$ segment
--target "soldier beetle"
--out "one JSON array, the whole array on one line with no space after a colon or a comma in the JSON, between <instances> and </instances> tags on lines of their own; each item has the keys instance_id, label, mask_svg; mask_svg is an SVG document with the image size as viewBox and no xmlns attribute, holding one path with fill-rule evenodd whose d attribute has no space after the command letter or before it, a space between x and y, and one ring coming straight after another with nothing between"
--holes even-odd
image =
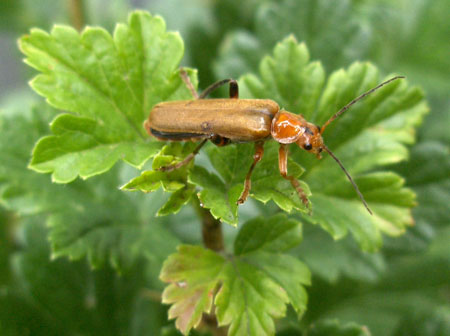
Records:
<instances>
[{"instance_id":1,"label":"soldier beetle","mask_svg":"<svg viewBox=\"0 0 450 336\"><path fill-rule=\"evenodd\" d=\"M349 102L336 113L322 126L318 126L309 122L301 115L292 113L279 108L278 104L274 101L269 99L239 99L238 83L232 79L225 79L212 84L199 96L195 90L186 73L182 70L180 74L196 100L162 102L154 106L144 126L149 134L163 141L201 141L191 154L177 164L161 167L160 171L171 171L189 163L209 139L217 146L224 146L230 143L255 142L255 153L244 183L244 189L236 203L241 204L245 202L249 194L251 186L251 175L257 163L262 159L264 151L263 146L265 141L272 139L280 143L279 154L279 170L282 177L290 181L303 203L308 207L309 201L298 181L292 176L288 175L287 163L288 155L287 145L295 143L303 149L316 155L319 160L324 149L337 162L348 178L368 212L372 213L359 188L341 162L324 143L322 136L327 126L358 101L385 85L393 81L405 77L397 76L385 81ZM205 99L211 92L228 83L230 99Z\"/></svg>"}]
</instances>

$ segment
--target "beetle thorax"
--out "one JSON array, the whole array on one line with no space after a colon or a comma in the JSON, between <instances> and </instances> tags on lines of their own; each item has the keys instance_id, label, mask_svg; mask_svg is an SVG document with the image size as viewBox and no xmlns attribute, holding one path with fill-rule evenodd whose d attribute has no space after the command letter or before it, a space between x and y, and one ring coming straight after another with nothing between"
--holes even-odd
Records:
<instances>
[{"instance_id":1,"label":"beetle thorax","mask_svg":"<svg viewBox=\"0 0 450 336\"><path fill-rule=\"evenodd\" d=\"M323 141L319 127L309 122L307 122L303 116L295 114L282 110L273 117L271 128L271 134L274 140L280 143L285 144L297 143L301 148L313 153L319 157L323 147Z\"/></svg>"},{"instance_id":2,"label":"beetle thorax","mask_svg":"<svg viewBox=\"0 0 450 336\"><path fill-rule=\"evenodd\" d=\"M274 117L272 121L271 130L271 134L274 139L278 142L284 144L288 144L296 142L305 132L305 127L306 121L301 115L297 115L283 110L280 110Z\"/></svg>"}]
</instances>

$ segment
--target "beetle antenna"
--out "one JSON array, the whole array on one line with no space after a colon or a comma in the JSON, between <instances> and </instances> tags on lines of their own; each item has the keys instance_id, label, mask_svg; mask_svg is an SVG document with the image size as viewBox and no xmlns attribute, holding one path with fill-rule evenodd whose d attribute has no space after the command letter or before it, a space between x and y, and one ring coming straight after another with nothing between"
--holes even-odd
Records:
<instances>
[{"instance_id":1,"label":"beetle antenna","mask_svg":"<svg viewBox=\"0 0 450 336\"><path fill-rule=\"evenodd\" d=\"M357 193L368 212L372 215L373 215L372 211L370 209L358 187L348 172L338 158L324 145L323 144L323 149L328 152L333 159L337 162L344 172L352 184Z\"/></svg>"},{"instance_id":2,"label":"beetle antenna","mask_svg":"<svg viewBox=\"0 0 450 336\"><path fill-rule=\"evenodd\" d=\"M342 108L327 121L321 128L320 134L323 134L324 131L327 126L333 121L347 110L354 104L358 101L377 90L383 86L395 80L405 78L405 76L397 76L385 81L354 99L349 103Z\"/></svg>"}]
</instances>

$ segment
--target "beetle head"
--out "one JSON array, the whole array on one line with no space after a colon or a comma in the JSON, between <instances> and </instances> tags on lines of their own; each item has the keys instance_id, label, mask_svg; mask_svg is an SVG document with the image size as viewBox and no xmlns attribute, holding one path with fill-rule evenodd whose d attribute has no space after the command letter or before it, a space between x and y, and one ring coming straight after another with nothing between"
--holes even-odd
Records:
<instances>
[{"instance_id":1,"label":"beetle head","mask_svg":"<svg viewBox=\"0 0 450 336\"><path fill-rule=\"evenodd\" d=\"M320 127L308 122L306 122L305 126L305 130L303 134L299 138L296 142L298 146L307 151L316 155L317 158L320 159L322 150L323 150L324 144L322 136L320 132Z\"/></svg>"}]
</instances>

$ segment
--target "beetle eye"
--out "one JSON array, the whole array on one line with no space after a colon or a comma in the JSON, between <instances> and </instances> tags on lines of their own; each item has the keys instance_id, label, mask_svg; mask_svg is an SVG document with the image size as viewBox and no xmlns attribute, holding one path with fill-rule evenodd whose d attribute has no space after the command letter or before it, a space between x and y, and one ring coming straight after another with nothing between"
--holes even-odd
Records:
<instances>
[{"instance_id":1,"label":"beetle eye","mask_svg":"<svg viewBox=\"0 0 450 336\"><path fill-rule=\"evenodd\" d=\"M311 150L312 149L312 145L310 144L305 144L304 147L305 150Z\"/></svg>"}]
</instances>

